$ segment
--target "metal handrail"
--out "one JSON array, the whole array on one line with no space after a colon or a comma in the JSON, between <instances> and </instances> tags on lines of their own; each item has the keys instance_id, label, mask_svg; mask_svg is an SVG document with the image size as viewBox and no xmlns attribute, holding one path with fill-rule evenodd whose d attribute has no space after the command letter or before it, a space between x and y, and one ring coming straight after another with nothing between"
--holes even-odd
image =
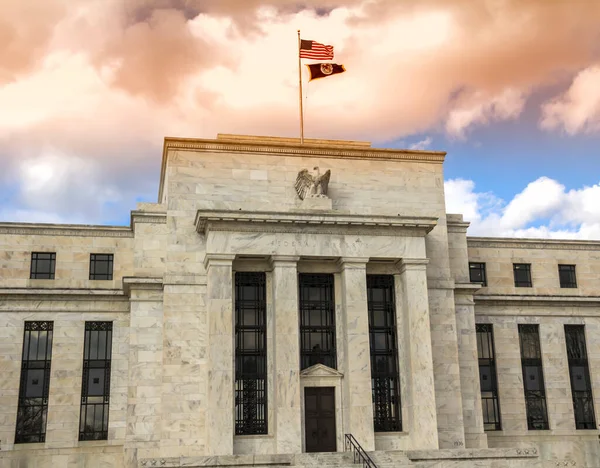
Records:
<instances>
[{"instance_id":1,"label":"metal handrail","mask_svg":"<svg viewBox=\"0 0 600 468\"><path fill-rule=\"evenodd\" d=\"M377 466L365 451L359 443L352 434L345 434L345 452L352 448L354 460L353 463L357 464L357 458L361 464L363 468L377 468Z\"/></svg>"}]
</instances>

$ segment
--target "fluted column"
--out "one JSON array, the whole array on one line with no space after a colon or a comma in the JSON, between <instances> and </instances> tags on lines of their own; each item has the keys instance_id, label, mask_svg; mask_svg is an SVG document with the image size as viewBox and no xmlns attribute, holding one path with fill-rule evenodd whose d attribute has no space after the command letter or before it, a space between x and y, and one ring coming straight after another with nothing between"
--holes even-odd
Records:
<instances>
[{"instance_id":1,"label":"fluted column","mask_svg":"<svg viewBox=\"0 0 600 468\"><path fill-rule=\"evenodd\" d=\"M208 389L207 393L208 399L206 418L206 452L210 455L233 455L234 419L234 330L232 262L236 255L222 254L206 254L205 265L207 272L207 297L206 301L208 337L207 357L208 371L207 381Z\"/></svg>"},{"instance_id":2,"label":"fluted column","mask_svg":"<svg viewBox=\"0 0 600 468\"><path fill-rule=\"evenodd\" d=\"M426 270L427 259L406 259L400 261L400 278L402 286L401 296L404 330L398 330L399 334L408 344L407 363L410 394L405 406L408 411L408 427L404 427L411 435L412 449L438 449L438 439L433 365Z\"/></svg>"},{"instance_id":3,"label":"fluted column","mask_svg":"<svg viewBox=\"0 0 600 468\"><path fill-rule=\"evenodd\" d=\"M339 263L341 275L342 305L344 324L346 354L343 371L344 377L344 383L345 429L353 435L365 450L374 450L374 436L372 394L369 337L369 328L367 298L366 267L369 258L340 258Z\"/></svg>"},{"instance_id":4,"label":"fluted column","mask_svg":"<svg viewBox=\"0 0 600 468\"><path fill-rule=\"evenodd\" d=\"M274 383L275 387L275 416L276 453L300 453L302 449L301 406L300 394L299 335L298 300L297 266L298 256L271 256L272 272L272 285L275 338L275 357L274 361L275 373Z\"/></svg>"}]
</instances>

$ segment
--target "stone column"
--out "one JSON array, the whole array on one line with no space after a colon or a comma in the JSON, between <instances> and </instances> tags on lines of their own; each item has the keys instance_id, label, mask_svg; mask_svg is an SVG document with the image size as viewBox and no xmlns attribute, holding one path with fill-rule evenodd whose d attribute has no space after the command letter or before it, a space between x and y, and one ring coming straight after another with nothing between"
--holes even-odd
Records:
<instances>
[{"instance_id":1,"label":"stone column","mask_svg":"<svg viewBox=\"0 0 600 468\"><path fill-rule=\"evenodd\" d=\"M353 435L366 451L375 450L371 375L367 297L366 266L368 258L343 258L339 260L341 275L342 307L344 322L346 356L344 360L344 384L345 430Z\"/></svg>"},{"instance_id":2,"label":"stone column","mask_svg":"<svg viewBox=\"0 0 600 468\"><path fill-rule=\"evenodd\" d=\"M487 448L487 436L484 431L479 374L475 321L475 316L473 292L480 287L469 284L457 284L455 291L455 303L458 345L458 354L460 370L460 377L464 427L466 448Z\"/></svg>"},{"instance_id":3,"label":"stone column","mask_svg":"<svg viewBox=\"0 0 600 468\"><path fill-rule=\"evenodd\" d=\"M235 255L225 254L211 254L207 253L205 259L205 266L207 273L207 298L206 302L208 338L207 357L208 374L207 379L206 448L207 455L233 455L234 421L234 338L233 290L233 278L232 265Z\"/></svg>"},{"instance_id":4,"label":"stone column","mask_svg":"<svg viewBox=\"0 0 600 468\"><path fill-rule=\"evenodd\" d=\"M268 424L273 424L276 441L276 453L300 453L302 449L301 406L300 384L299 345L298 291L297 274L297 262L300 257L290 256L272 256L272 292L275 336L275 356L274 363L275 373L274 384L275 388L274 417L275 421Z\"/></svg>"},{"instance_id":5,"label":"stone column","mask_svg":"<svg viewBox=\"0 0 600 468\"><path fill-rule=\"evenodd\" d=\"M400 261L400 273L402 309L403 318L397 322L402 322L405 330L398 330L398 334L409 344L405 347L407 351L409 376L408 374L410 392L409 400L405 406L409 412L408 419L408 427L403 428L411 434L411 449L438 449L437 419L434 380L432 351L426 271L427 259L411 259L405 258Z\"/></svg>"}]
</instances>

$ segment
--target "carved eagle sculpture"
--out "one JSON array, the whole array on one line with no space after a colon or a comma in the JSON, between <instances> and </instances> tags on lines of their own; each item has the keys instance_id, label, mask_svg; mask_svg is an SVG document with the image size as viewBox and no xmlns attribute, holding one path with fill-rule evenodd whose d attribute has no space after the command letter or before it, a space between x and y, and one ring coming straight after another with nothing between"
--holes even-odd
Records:
<instances>
[{"instance_id":1,"label":"carved eagle sculpture","mask_svg":"<svg viewBox=\"0 0 600 468\"><path fill-rule=\"evenodd\" d=\"M299 172L296 181L295 187L300 199L304 200L306 198L314 197L327 198L328 184L330 179L331 171L327 170L324 174L320 175L319 167L313 167L317 174L311 175L306 168Z\"/></svg>"}]
</instances>

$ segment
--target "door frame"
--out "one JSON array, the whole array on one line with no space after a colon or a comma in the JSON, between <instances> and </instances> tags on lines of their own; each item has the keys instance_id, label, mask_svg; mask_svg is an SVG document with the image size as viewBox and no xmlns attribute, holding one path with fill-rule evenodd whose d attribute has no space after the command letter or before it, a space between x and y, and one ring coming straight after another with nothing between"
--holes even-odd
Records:
<instances>
[{"instance_id":1,"label":"door frame","mask_svg":"<svg viewBox=\"0 0 600 468\"><path fill-rule=\"evenodd\" d=\"M334 387L335 405L336 444L336 449L339 453L344 450L343 439L344 430L343 423L343 406L342 384L343 374L336 370L328 367L322 364L316 364L300 372L300 382L301 420L301 430L302 452L306 452L306 443L305 404L305 387Z\"/></svg>"}]
</instances>

